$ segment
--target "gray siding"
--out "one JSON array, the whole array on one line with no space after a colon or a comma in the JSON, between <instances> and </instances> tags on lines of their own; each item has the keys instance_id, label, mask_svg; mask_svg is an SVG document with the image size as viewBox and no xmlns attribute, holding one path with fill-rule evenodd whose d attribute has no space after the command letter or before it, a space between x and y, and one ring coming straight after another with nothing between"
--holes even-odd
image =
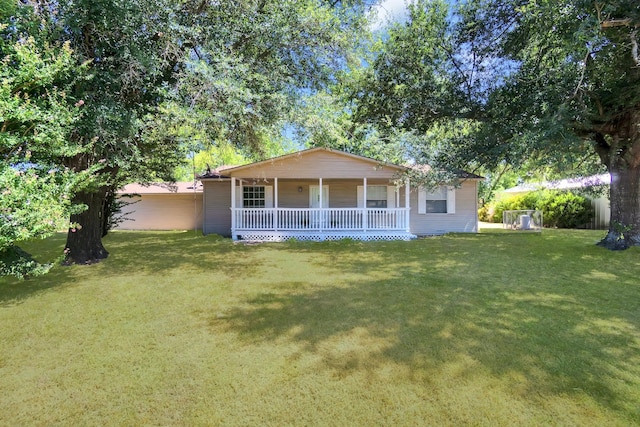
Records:
<instances>
[{"instance_id":1,"label":"gray siding","mask_svg":"<svg viewBox=\"0 0 640 427\"><path fill-rule=\"evenodd\" d=\"M231 236L231 190L229 180L222 180L220 181L203 181L203 188L204 210L205 208L203 231L204 234L218 234L224 236Z\"/></svg>"},{"instance_id":2,"label":"gray siding","mask_svg":"<svg viewBox=\"0 0 640 427\"><path fill-rule=\"evenodd\" d=\"M411 205L410 226L412 234L420 235L436 235L451 232L477 232L478 223L477 210L477 185L476 181L464 181L461 187L456 189L456 205L454 214L418 214L418 188L412 189L410 200Z\"/></svg>"},{"instance_id":3,"label":"gray siding","mask_svg":"<svg viewBox=\"0 0 640 427\"><path fill-rule=\"evenodd\" d=\"M319 186L319 180L284 180L278 179L278 206L282 208L309 208L309 186ZM357 187L363 185L363 179L323 179L323 186L329 186L329 208L357 208ZM369 179L366 185L388 185L389 180ZM274 185L274 180L267 180L268 184L264 185Z\"/></svg>"},{"instance_id":4,"label":"gray siding","mask_svg":"<svg viewBox=\"0 0 640 427\"><path fill-rule=\"evenodd\" d=\"M411 187L410 200L411 209L410 220L411 233L418 235L427 235L442 234L450 232L477 232L478 223L477 214L477 182L469 180L464 182L462 186L456 190L456 210L454 214L418 214L418 187ZM204 181L204 234L216 233L225 236L230 236L231 214L230 210L231 202L230 185L228 181ZM283 208L309 208L309 186L318 185L319 181L315 179L278 179L278 207ZM323 185L329 185L329 208L352 208L357 207L357 186L364 184L362 179L323 179ZM368 179L367 185L389 185L389 179ZM405 207L405 189L400 187L400 207ZM261 180L263 185L274 185L274 179Z\"/></svg>"}]
</instances>

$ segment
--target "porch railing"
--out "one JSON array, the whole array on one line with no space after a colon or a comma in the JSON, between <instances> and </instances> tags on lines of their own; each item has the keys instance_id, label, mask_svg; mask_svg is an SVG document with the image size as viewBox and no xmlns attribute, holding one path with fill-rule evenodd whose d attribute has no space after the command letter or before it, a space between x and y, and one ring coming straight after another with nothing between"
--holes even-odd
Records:
<instances>
[{"instance_id":1,"label":"porch railing","mask_svg":"<svg viewBox=\"0 0 640 427\"><path fill-rule=\"evenodd\" d=\"M255 208L251 209L243 208L232 209L234 228L238 230L308 231L389 230L405 230L409 229L407 208L384 209L336 208Z\"/></svg>"}]
</instances>

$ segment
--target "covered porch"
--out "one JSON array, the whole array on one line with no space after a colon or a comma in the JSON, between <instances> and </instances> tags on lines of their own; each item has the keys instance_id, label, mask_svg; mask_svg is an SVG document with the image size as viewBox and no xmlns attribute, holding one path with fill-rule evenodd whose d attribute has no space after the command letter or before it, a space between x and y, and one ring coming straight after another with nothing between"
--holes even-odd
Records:
<instances>
[{"instance_id":1,"label":"covered porch","mask_svg":"<svg viewBox=\"0 0 640 427\"><path fill-rule=\"evenodd\" d=\"M233 239L279 241L290 239L307 240L335 240L347 238L359 240L408 240L416 237L410 231L410 186L408 181L398 187L392 179L368 178L355 179L351 178L264 178L258 179L232 176L231 181L231 234Z\"/></svg>"}]
</instances>

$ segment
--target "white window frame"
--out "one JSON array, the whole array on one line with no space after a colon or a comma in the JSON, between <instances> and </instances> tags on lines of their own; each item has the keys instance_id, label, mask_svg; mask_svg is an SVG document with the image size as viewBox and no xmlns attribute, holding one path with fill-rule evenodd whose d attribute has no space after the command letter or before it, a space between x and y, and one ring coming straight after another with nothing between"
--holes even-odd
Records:
<instances>
[{"instance_id":1,"label":"white window frame","mask_svg":"<svg viewBox=\"0 0 640 427\"><path fill-rule=\"evenodd\" d=\"M241 185L239 189L236 193L236 198L237 202L236 205L244 209L256 209L273 208L273 186L265 185ZM262 186L264 193L264 201L263 206L246 206L245 191L246 188L251 188L253 187L257 188ZM251 200L263 200L259 198L255 198Z\"/></svg>"},{"instance_id":2,"label":"white window frame","mask_svg":"<svg viewBox=\"0 0 640 427\"><path fill-rule=\"evenodd\" d=\"M392 209L396 208L396 198L397 190L395 186L375 185L367 185L367 200L375 200L370 198L370 192L369 190L373 187L386 187L386 209ZM366 202L364 199L364 187L361 185L357 185L357 207L361 209L366 207ZM382 207L377 209L383 209Z\"/></svg>"},{"instance_id":3,"label":"white window frame","mask_svg":"<svg viewBox=\"0 0 640 427\"><path fill-rule=\"evenodd\" d=\"M419 189L418 198L418 214L438 215L455 214L455 188L450 186L440 186L437 191L429 192L422 188ZM427 200L446 200L446 212L427 212ZM444 198L429 198L438 196L442 197L443 194Z\"/></svg>"}]
</instances>

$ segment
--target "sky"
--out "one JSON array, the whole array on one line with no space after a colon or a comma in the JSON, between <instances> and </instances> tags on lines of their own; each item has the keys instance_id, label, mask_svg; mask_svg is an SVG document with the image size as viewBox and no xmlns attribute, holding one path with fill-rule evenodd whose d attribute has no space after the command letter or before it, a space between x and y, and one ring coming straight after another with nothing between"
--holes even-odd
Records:
<instances>
[{"instance_id":1,"label":"sky","mask_svg":"<svg viewBox=\"0 0 640 427\"><path fill-rule=\"evenodd\" d=\"M382 0L375 8L377 15L377 20L373 23L372 28L374 30L382 29L388 21L402 21L406 16L407 11L406 8L406 0Z\"/></svg>"}]
</instances>

